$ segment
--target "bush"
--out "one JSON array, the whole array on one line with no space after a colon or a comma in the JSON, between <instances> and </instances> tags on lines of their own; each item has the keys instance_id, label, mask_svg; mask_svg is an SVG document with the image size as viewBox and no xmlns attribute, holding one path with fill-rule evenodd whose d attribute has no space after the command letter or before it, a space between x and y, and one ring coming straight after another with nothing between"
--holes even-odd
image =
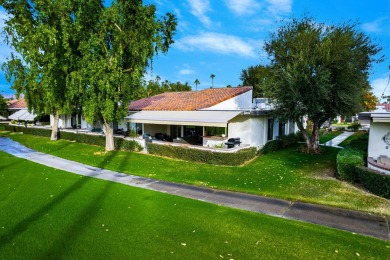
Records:
<instances>
[{"instance_id":1,"label":"bush","mask_svg":"<svg viewBox=\"0 0 390 260\"><path fill-rule=\"evenodd\" d=\"M224 153L216 152L205 150L195 149L184 147L173 146L167 145L162 145L150 143L147 143L148 148L148 152L151 154L184 160L189 161L219 165L236 166L240 165L252 159L256 156L256 148L253 147L240 150L234 153Z\"/></svg>"},{"instance_id":2,"label":"bush","mask_svg":"<svg viewBox=\"0 0 390 260\"><path fill-rule=\"evenodd\" d=\"M296 134L293 133L286 136L280 136L279 139L275 140L272 140L266 143L260 151L261 154L267 154L267 153L283 149L299 142L302 135L300 133L296 133Z\"/></svg>"},{"instance_id":3,"label":"bush","mask_svg":"<svg viewBox=\"0 0 390 260\"><path fill-rule=\"evenodd\" d=\"M357 168L356 166L356 171L361 182L363 186L364 187L369 191L377 195L390 199L390 175L383 174L381 173L362 166L358 166Z\"/></svg>"},{"instance_id":4,"label":"bush","mask_svg":"<svg viewBox=\"0 0 390 260\"><path fill-rule=\"evenodd\" d=\"M269 141L264 145L260 151L261 154L265 154L276 151L283 149L283 141L281 140L273 140Z\"/></svg>"},{"instance_id":5,"label":"bush","mask_svg":"<svg viewBox=\"0 0 390 260\"><path fill-rule=\"evenodd\" d=\"M101 135L92 135L61 131L58 131L58 139L73 141L86 144L100 146L105 147L105 137ZM24 126L18 126L3 124L0 125L4 126L2 130L10 131L15 132L23 132L24 134L37 135L35 136L50 137L51 135L51 129L23 127ZM114 138L115 145L115 149L121 150L132 151L142 151L143 149L136 141L130 140L126 140L119 137Z\"/></svg>"},{"instance_id":6,"label":"bush","mask_svg":"<svg viewBox=\"0 0 390 260\"><path fill-rule=\"evenodd\" d=\"M349 129L355 132L359 130L360 127L361 129L361 124L357 122L353 122L352 124L347 127Z\"/></svg>"},{"instance_id":7,"label":"bush","mask_svg":"<svg viewBox=\"0 0 390 260\"><path fill-rule=\"evenodd\" d=\"M364 164L364 152L358 149L352 147L348 147L340 151L337 156L337 170L338 174L341 179L353 182L357 182L359 180L358 175L356 171L356 167L359 166L363 166Z\"/></svg>"}]
</instances>

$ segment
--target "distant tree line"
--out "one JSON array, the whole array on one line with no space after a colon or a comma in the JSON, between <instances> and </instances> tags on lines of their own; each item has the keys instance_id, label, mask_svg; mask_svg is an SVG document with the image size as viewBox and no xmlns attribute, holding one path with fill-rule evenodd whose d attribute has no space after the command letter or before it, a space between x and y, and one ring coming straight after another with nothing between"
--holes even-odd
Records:
<instances>
[{"instance_id":1,"label":"distant tree line","mask_svg":"<svg viewBox=\"0 0 390 260\"><path fill-rule=\"evenodd\" d=\"M140 83L139 88L134 91L132 99L135 100L160 94L166 92L190 91L192 90L192 88L189 84L188 82L182 83L178 81L176 82L171 82L167 80L162 81L160 77L158 75L155 79L147 80L143 79Z\"/></svg>"}]
</instances>

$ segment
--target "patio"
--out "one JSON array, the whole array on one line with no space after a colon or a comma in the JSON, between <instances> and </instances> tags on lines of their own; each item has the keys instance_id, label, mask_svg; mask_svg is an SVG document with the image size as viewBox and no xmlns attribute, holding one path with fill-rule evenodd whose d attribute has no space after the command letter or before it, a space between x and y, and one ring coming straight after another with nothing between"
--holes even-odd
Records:
<instances>
[{"instance_id":1,"label":"patio","mask_svg":"<svg viewBox=\"0 0 390 260\"><path fill-rule=\"evenodd\" d=\"M382 155L375 160L374 158L370 157L367 158L367 163L369 167L370 168L385 174L389 174L390 176L390 159L386 156Z\"/></svg>"}]
</instances>

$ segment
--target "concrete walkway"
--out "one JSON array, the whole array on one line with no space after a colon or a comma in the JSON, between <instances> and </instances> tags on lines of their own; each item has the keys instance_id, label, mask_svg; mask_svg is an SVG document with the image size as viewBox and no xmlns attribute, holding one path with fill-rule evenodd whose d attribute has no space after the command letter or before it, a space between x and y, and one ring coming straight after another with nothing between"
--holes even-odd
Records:
<instances>
[{"instance_id":1,"label":"concrete walkway","mask_svg":"<svg viewBox=\"0 0 390 260\"><path fill-rule=\"evenodd\" d=\"M234 208L246 210L283 218L308 222L375 237L385 240L390 240L389 226L389 222L387 218L383 216L336 208L306 203L296 202L241 193L224 191L194 186L174 183L129 175L98 168L64 159L32 150L8 138L0 137L0 150L4 151L17 157L22 158L58 169L85 176L121 183L127 185L156 191L198 200Z\"/></svg>"},{"instance_id":2,"label":"concrete walkway","mask_svg":"<svg viewBox=\"0 0 390 260\"><path fill-rule=\"evenodd\" d=\"M324 146L330 146L334 147L343 148L339 146L338 145L350 136L354 134L354 132L345 132L337 136L331 140L325 143Z\"/></svg>"}]
</instances>

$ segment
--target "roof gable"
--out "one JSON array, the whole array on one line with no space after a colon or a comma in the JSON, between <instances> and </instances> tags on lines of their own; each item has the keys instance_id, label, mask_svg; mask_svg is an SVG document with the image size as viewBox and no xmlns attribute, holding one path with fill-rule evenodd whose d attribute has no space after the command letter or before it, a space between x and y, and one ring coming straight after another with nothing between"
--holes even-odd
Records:
<instances>
[{"instance_id":1,"label":"roof gable","mask_svg":"<svg viewBox=\"0 0 390 260\"><path fill-rule=\"evenodd\" d=\"M193 111L208 108L227 100L252 90L252 87L238 87L234 88L216 88L206 89L199 91L173 92L169 92L131 102L129 106L130 111L152 110L157 111Z\"/></svg>"},{"instance_id":2,"label":"roof gable","mask_svg":"<svg viewBox=\"0 0 390 260\"><path fill-rule=\"evenodd\" d=\"M26 102L24 98L19 98L21 99L16 99L10 100L6 103L8 103L8 109L22 109L27 108Z\"/></svg>"}]
</instances>

